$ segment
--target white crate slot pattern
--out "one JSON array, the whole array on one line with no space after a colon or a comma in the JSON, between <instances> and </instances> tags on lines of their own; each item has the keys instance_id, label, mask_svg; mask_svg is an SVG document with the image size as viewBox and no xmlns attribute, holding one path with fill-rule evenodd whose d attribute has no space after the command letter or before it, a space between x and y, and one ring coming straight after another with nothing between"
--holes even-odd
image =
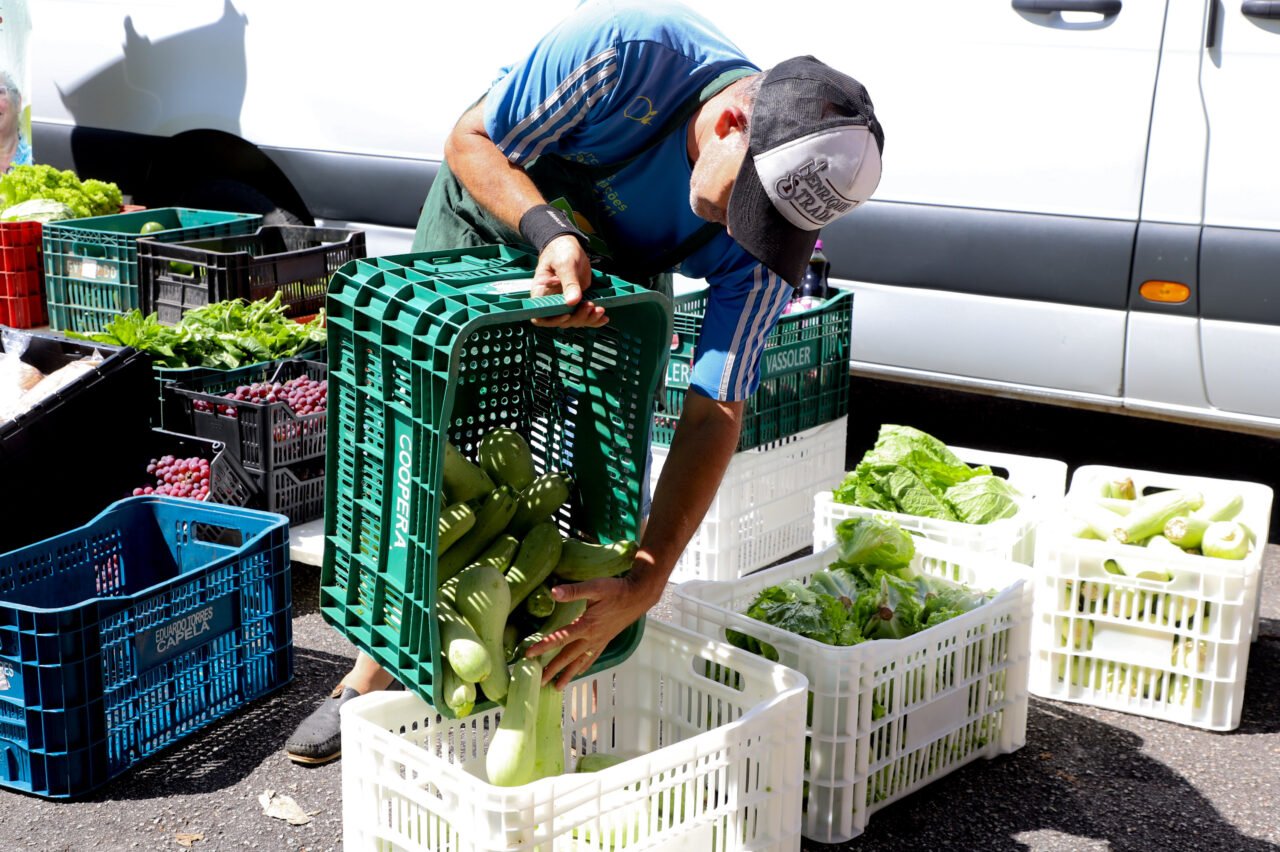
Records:
<instances>
[{"instance_id":1,"label":"white crate slot pattern","mask_svg":"<svg viewBox=\"0 0 1280 852\"><path fill-rule=\"evenodd\" d=\"M749 634L777 649L780 662L805 674L812 697L807 729L808 785L803 818L803 836L824 843L843 843L862 833L871 814L972 760L1012 752L1025 744L1031 592L1020 565L925 540L918 542L914 569L1002 592L987 605L901 640L876 640L849 647L833 647L751 619L743 614L762 589L792 578L806 582L838 557L833 548L729 582L690 582L676 588L676 606L682 624L712 638L724 639L727 629Z\"/></svg>"},{"instance_id":2,"label":"white crate slot pattern","mask_svg":"<svg viewBox=\"0 0 1280 852\"><path fill-rule=\"evenodd\" d=\"M799 673L674 626L649 619L640 645L623 664L573 683L565 692L567 773L510 789L491 785L485 777L484 756L501 707L460 720L445 719L413 693L372 693L349 702L342 710L344 848L388 852L542 852L643 849L798 852L806 680ZM573 773L579 743L588 750L628 756L622 763L595 773Z\"/></svg>"},{"instance_id":3,"label":"white crate slot pattern","mask_svg":"<svg viewBox=\"0 0 1280 852\"><path fill-rule=\"evenodd\" d=\"M1267 539L1273 491L1260 484L1095 465L1078 468L1073 476L1068 500L1100 494L1103 482L1132 477L1139 494L1156 489L1183 488L1200 491L1208 501L1221 494L1240 493L1245 503L1239 518L1256 533L1260 545L1241 561L1153 552L1143 547L1072 537L1063 516L1044 522L1037 534L1035 610L1032 633L1031 693L1048 698L1092 705L1212 730L1231 730L1239 726L1250 646L1254 637L1263 544ZM1139 572L1170 572L1172 581L1140 578ZM1126 575L1109 574L1103 566L1107 559L1115 559Z\"/></svg>"},{"instance_id":4,"label":"white crate slot pattern","mask_svg":"<svg viewBox=\"0 0 1280 852\"><path fill-rule=\"evenodd\" d=\"M1033 562L1036 525L1046 512L1057 508L1066 487L1067 465L1057 460L960 447L949 447L955 455L971 466L987 465L995 472L1006 472L1008 482L1023 495L1019 510L1014 516L985 524L970 524L836 503L830 488L817 493L814 498L813 546L815 551L825 549L835 542L835 529L840 521L855 517L884 517L892 519L905 529L915 531L935 541L979 552L985 552L1028 565Z\"/></svg>"},{"instance_id":5,"label":"white crate slot pattern","mask_svg":"<svg viewBox=\"0 0 1280 852\"><path fill-rule=\"evenodd\" d=\"M764 446L734 453L715 497L699 527L674 568L669 582L736 579L809 547L813 522L813 493L837 485L844 471L847 424L846 416ZM650 474L651 487L656 487L669 451L667 447L654 446Z\"/></svg>"}]
</instances>

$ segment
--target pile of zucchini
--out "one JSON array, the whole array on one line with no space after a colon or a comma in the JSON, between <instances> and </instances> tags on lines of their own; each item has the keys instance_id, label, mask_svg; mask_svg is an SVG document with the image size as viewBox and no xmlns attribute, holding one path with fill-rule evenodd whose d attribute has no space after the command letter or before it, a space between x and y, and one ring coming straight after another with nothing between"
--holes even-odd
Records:
<instances>
[{"instance_id":1,"label":"pile of zucchini","mask_svg":"<svg viewBox=\"0 0 1280 852\"><path fill-rule=\"evenodd\" d=\"M1069 502L1068 511L1072 519L1071 534L1076 537L1144 547L1153 551L1241 560L1248 556L1255 542L1255 535L1238 517L1244 505L1240 493L1224 493L1207 500L1200 492L1189 489L1171 489L1138 496L1132 478L1106 482L1094 498L1076 497ZM1105 567L1111 574L1126 574L1116 560L1109 559ZM1145 579L1172 580L1172 575L1158 576L1147 570Z\"/></svg>"},{"instance_id":2,"label":"pile of zucchini","mask_svg":"<svg viewBox=\"0 0 1280 852\"><path fill-rule=\"evenodd\" d=\"M558 583L619 576L630 569L638 546L631 539L602 545L563 536L554 517L569 499L572 481L565 473L552 470L538 476L529 445L522 435L509 428L494 428L479 441L474 462L447 442L443 470L445 504L438 523L436 606L442 652L444 703L459 719L473 713L478 687L484 698L505 707L485 758L489 782L499 786L516 786L563 772L563 694L552 686L541 686L542 669L558 651L530 659L524 656L526 649L541 637L574 622L586 608L585 601L555 602L549 589Z\"/></svg>"}]
</instances>

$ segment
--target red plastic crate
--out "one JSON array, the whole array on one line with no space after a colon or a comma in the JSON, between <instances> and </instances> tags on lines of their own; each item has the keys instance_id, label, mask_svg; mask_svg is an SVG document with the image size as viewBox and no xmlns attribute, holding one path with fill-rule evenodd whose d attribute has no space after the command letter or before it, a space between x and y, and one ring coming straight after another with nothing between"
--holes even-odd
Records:
<instances>
[{"instance_id":1,"label":"red plastic crate","mask_svg":"<svg viewBox=\"0 0 1280 852\"><path fill-rule=\"evenodd\" d=\"M30 328L47 324L47 314L44 297L42 256L41 251L42 225L38 222L0 222L0 325L16 328Z\"/></svg>"},{"instance_id":2,"label":"red plastic crate","mask_svg":"<svg viewBox=\"0 0 1280 852\"><path fill-rule=\"evenodd\" d=\"M0 296L0 324L11 328L28 329L47 325L47 312L43 296L40 292L30 296L14 298ZM4 286L7 275L0 273L0 289Z\"/></svg>"},{"instance_id":3,"label":"red plastic crate","mask_svg":"<svg viewBox=\"0 0 1280 852\"><path fill-rule=\"evenodd\" d=\"M8 222L0 223L0 249L18 248L33 245L39 249L42 238L42 226L40 222L25 221L21 222Z\"/></svg>"}]
</instances>

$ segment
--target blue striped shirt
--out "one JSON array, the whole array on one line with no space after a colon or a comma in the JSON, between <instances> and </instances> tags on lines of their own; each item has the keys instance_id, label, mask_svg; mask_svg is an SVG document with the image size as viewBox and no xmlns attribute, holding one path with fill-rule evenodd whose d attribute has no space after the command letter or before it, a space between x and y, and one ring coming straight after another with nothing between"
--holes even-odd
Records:
<instances>
[{"instance_id":1,"label":"blue striped shirt","mask_svg":"<svg viewBox=\"0 0 1280 852\"><path fill-rule=\"evenodd\" d=\"M706 20L677 3L589 0L540 40L526 59L502 72L485 99L485 126L489 135L511 162L523 166L544 153L593 164L621 162L651 144L670 116L720 74L738 68L760 70ZM708 306L699 337L690 387L717 400L742 400L753 394L759 382L761 353L765 339L792 294L792 288L755 259L723 231L683 261L678 271L687 277L705 279L709 287ZM689 201L691 170L684 131L679 129L609 178L597 182L594 209L577 211L589 222L609 220L610 231L629 242L629 249L661 254L692 235L706 223L692 212Z\"/></svg>"}]
</instances>

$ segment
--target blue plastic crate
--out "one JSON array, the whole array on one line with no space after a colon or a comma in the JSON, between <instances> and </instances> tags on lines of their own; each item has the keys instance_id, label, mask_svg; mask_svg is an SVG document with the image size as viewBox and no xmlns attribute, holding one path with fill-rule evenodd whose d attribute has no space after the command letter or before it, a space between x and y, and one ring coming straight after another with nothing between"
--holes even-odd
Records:
<instances>
[{"instance_id":1,"label":"blue plastic crate","mask_svg":"<svg viewBox=\"0 0 1280 852\"><path fill-rule=\"evenodd\" d=\"M162 497L139 497L118 501L84 526L0 556L0 786L51 798L77 796L98 787L150 755L289 682L293 671L287 519L275 514Z\"/></svg>"}]
</instances>

